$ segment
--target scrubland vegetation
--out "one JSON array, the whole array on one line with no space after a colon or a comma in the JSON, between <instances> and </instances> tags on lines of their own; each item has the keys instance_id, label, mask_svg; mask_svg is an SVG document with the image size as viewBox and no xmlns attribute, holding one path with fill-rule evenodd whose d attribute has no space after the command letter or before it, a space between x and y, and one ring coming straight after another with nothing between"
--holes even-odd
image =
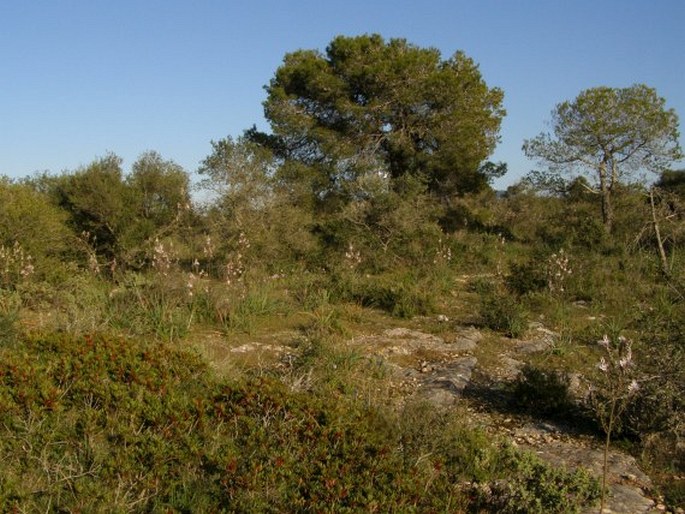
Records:
<instances>
[{"instance_id":1,"label":"scrubland vegetation","mask_svg":"<svg viewBox=\"0 0 685 514\"><path fill-rule=\"evenodd\" d=\"M672 506L685 502L685 371L684 172L655 166L655 187L620 169L624 153L600 158L615 180L608 184L599 176L535 174L498 195L487 184L507 167L489 162L503 114L501 90L487 87L474 63L461 53L443 62L437 52L370 36L334 39L325 55L304 50L288 55L267 89L265 108L274 133L248 130L242 138L217 141L194 182L185 170L150 151L124 172L120 158L110 154L79 170L0 183L0 507L6 512L217 512L572 512L599 499L600 485L581 470L561 471L463 424L459 411L449 412L386 395L388 369L339 344L364 326L427 321L438 315L512 338L525 337L529 321L539 322L559 334L553 349L531 364L512 387L520 409L561 418L580 412L600 440L606 435L635 455ZM228 347L259 338L273 338L290 350L282 360L216 359L208 339ZM583 405L569 400L566 379L573 372L586 376L596 386ZM528 143L528 150L547 160L552 149L544 138ZM655 135L662 149L672 142L670 129Z\"/></svg>"}]
</instances>

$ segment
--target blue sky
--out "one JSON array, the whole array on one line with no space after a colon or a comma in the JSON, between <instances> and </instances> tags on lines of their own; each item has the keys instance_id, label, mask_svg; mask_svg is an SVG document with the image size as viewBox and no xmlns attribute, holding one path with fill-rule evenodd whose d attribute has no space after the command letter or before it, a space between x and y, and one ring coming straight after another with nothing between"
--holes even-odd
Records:
<instances>
[{"instance_id":1,"label":"blue sky","mask_svg":"<svg viewBox=\"0 0 685 514\"><path fill-rule=\"evenodd\" d=\"M0 0L0 174L21 178L35 172L72 170L112 151L123 158L126 170L145 150L155 150L193 173L211 150L210 141L237 135L253 124L266 130L261 104L265 97L264 88L287 52L302 48L324 49L334 36L378 33L387 38L402 37L419 46L436 46L446 58L459 49L477 61L488 85L503 88L508 113L501 130L501 142L492 158L509 163L509 173L495 184L500 189L514 182L534 166L521 152L522 141L546 130L550 112L558 102L573 98L583 89L602 85L621 88L639 82L656 88L683 120L685 116L685 2L681 0L536 0L408 1L402 0L284 1L72 0Z\"/></svg>"}]
</instances>

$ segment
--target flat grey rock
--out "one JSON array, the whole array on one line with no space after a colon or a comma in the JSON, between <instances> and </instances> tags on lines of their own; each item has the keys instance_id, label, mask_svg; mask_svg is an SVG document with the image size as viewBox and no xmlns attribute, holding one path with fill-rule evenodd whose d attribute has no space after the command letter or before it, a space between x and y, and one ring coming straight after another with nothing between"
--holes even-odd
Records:
<instances>
[{"instance_id":1,"label":"flat grey rock","mask_svg":"<svg viewBox=\"0 0 685 514\"><path fill-rule=\"evenodd\" d=\"M418 331L405 328L395 328L383 331L382 335L387 338L410 340L416 342L422 342L430 344L440 344L445 343L443 339L437 336Z\"/></svg>"},{"instance_id":2,"label":"flat grey rock","mask_svg":"<svg viewBox=\"0 0 685 514\"><path fill-rule=\"evenodd\" d=\"M483 337L481 332L473 327L467 327L458 331L454 340L447 343L452 351L465 352L474 350Z\"/></svg>"},{"instance_id":3,"label":"flat grey rock","mask_svg":"<svg viewBox=\"0 0 685 514\"><path fill-rule=\"evenodd\" d=\"M525 365L525 363L516 359L509 357L505 356L500 359L501 365L500 370L500 378L508 380L512 380L516 378L519 374Z\"/></svg>"},{"instance_id":4,"label":"flat grey rock","mask_svg":"<svg viewBox=\"0 0 685 514\"><path fill-rule=\"evenodd\" d=\"M531 323L529 326L529 331L532 330L532 333L528 339L517 342L515 348L517 352L526 354L544 351L552 347L559 336L556 332L549 330L537 323Z\"/></svg>"},{"instance_id":5,"label":"flat grey rock","mask_svg":"<svg viewBox=\"0 0 685 514\"><path fill-rule=\"evenodd\" d=\"M470 382L472 373L477 363L476 357L464 357L455 360L444 366L433 370L423 378L421 386L419 390L419 394L430 401L440 405L449 405L459 398Z\"/></svg>"}]
</instances>

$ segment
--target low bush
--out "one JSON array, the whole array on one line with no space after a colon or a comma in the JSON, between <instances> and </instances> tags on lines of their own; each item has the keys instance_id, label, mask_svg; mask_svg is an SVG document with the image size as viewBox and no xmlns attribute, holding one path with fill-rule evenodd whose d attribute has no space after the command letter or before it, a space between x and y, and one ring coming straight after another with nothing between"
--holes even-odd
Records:
<instances>
[{"instance_id":1,"label":"low bush","mask_svg":"<svg viewBox=\"0 0 685 514\"><path fill-rule=\"evenodd\" d=\"M156 273L147 275L139 274L127 274L112 291L107 300L109 327L126 334L140 336L153 336L166 341L177 340L187 334L192 324L192 299L186 284L180 275L165 276Z\"/></svg>"},{"instance_id":2,"label":"low bush","mask_svg":"<svg viewBox=\"0 0 685 514\"><path fill-rule=\"evenodd\" d=\"M481 283L477 286L480 299L479 311L481 319L484 326L493 330L504 333L507 337L518 338L524 334L528 325L528 316L524 306L519 298L499 288L494 283Z\"/></svg>"},{"instance_id":3,"label":"low bush","mask_svg":"<svg viewBox=\"0 0 685 514\"><path fill-rule=\"evenodd\" d=\"M533 458L512 449L490 444L484 434L461 428L453 414L411 405L400 415L339 397L334 401L315 392L294 392L276 380L263 377L239 382L219 381L197 357L162 344L107 337L50 336L20 339L15 345L0 347L0 511L224 511L228 512L319 511L335 512L366 511L423 512L477 509L492 511L500 508L501 495L472 494L507 482L507 512L574 512L597 495L584 473L555 471Z\"/></svg>"},{"instance_id":4,"label":"low bush","mask_svg":"<svg viewBox=\"0 0 685 514\"><path fill-rule=\"evenodd\" d=\"M506 285L509 290L516 294L521 295L547 290L547 276L544 264L539 263L537 258L528 262L512 265L510 273L506 278Z\"/></svg>"},{"instance_id":5,"label":"low bush","mask_svg":"<svg viewBox=\"0 0 685 514\"><path fill-rule=\"evenodd\" d=\"M485 486L478 484L472 488L475 499L474 504L486 511L508 514L581 513L580 507L594 502L600 495L599 486L587 471L580 469L570 473L558 468L551 468L531 454L505 453L505 459L512 473L512 478L498 481Z\"/></svg>"},{"instance_id":6,"label":"low bush","mask_svg":"<svg viewBox=\"0 0 685 514\"><path fill-rule=\"evenodd\" d=\"M512 397L515 406L536 414L549 417L566 416L575 410L569 391L569 379L568 375L556 371L546 370L526 364L521 371L514 385Z\"/></svg>"},{"instance_id":7,"label":"low bush","mask_svg":"<svg viewBox=\"0 0 685 514\"><path fill-rule=\"evenodd\" d=\"M355 276L345 282L341 296L346 300L355 302L365 307L379 308L399 318L409 318L419 315L427 315L434 311L439 292L434 290L433 285L429 279L419 277L410 273L394 273L380 276Z\"/></svg>"}]
</instances>

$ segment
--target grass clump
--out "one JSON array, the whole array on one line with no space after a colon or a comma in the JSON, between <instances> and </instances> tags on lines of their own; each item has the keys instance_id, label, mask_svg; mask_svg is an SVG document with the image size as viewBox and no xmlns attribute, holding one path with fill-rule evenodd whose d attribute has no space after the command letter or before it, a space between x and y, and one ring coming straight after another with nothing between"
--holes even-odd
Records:
<instances>
[{"instance_id":1,"label":"grass clump","mask_svg":"<svg viewBox=\"0 0 685 514\"><path fill-rule=\"evenodd\" d=\"M398 318L411 318L415 316L431 314L435 309L435 284L427 277L419 277L409 273L399 274L393 273L388 275L355 277L347 281L343 295L345 299L355 302L365 307L377 308L385 311Z\"/></svg>"},{"instance_id":2,"label":"grass clump","mask_svg":"<svg viewBox=\"0 0 685 514\"><path fill-rule=\"evenodd\" d=\"M17 325L21 304L21 300L18 294L12 291L0 289L0 340L8 340L13 339L17 331Z\"/></svg>"},{"instance_id":3,"label":"grass clump","mask_svg":"<svg viewBox=\"0 0 685 514\"><path fill-rule=\"evenodd\" d=\"M499 332L503 332L507 337L518 338L524 334L528 325L528 315L519 297L514 296L493 282L481 281L475 285L476 291L479 295L479 310L482 324L486 327Z\"/></svg>"}]
</instances>

